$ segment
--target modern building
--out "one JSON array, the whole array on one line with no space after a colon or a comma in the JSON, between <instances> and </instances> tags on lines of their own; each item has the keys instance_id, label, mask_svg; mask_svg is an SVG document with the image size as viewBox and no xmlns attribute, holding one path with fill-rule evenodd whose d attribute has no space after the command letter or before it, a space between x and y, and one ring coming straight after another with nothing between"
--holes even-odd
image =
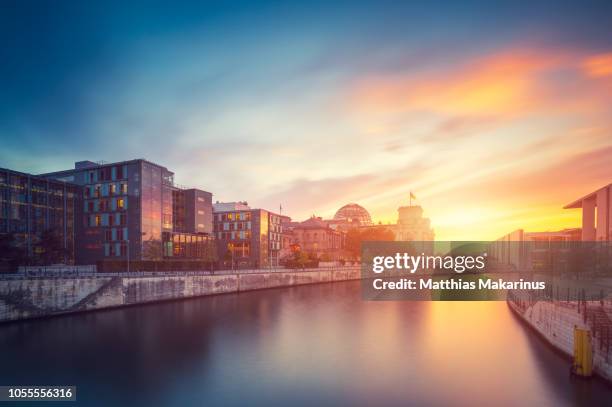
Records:
<instances>
[{"instance_id":1,"label":"modern building","mask_svg":"<svg viewBox=\"0 0 612 407\"><path fill-rule=\"evenodd\" d=\"M214 218L214 231L217 243L218 256L220 260L226 267L247 268L257 268L277 266L283 241L283 216L263 209L252 209L244 202L231 202L229 203L217 203L213 204Z\"/></svg>"},{"instance_id":2,"label":"modern building","mask_svg":"<svg viewBox=\"0 0 612 407\"><path fill-rule=\"evenodd\" d=\"M160 260L166 258L190 258L199 259L210 253L212 224L212 194L194 189L182 189L174 184L174 173L162 166L142 159L113 163L83 161L75 163L75 169L43 174L42 177L82 185L82 217L78 223L81 230L77 244L76 259L79 264L91 264L103 260Z\"/></svg>"},{"instance_id":3,"label":"modern building","mask_svg":"<svg viewBox=\"0 0 612 407\"><path fill-rule=\"evenodd\" d=\"M573 209L582 208L582 226L581 239L584 241L610 241L612 238L612 183L588 194L565 206L564 209Z\"/></svg>"},{"instance_id":4,"label":"modern building","mask_svg":"<svg viewBox=\"0 0 612 407\"><path fill-rule=\"evenodd\" d=\"M557 231L529 232L524 232L524 241L545 243L558 242L575 242L581 240L581 228L568 228Z\"/></svg>"},{"instance_id":5,"label":"modern building","mask_svg":"<svg viewBox=\"0 0 612 407\"><path fill-rule=\"evenodd\" d=\"M291 255L294 249L293 245L293 228L296 224L296 222L292 222L292 219L288 216L280 215L281 227L281 241L280 250L278 254L279 260L287 257Z\"/></svg>"},{"instance_id":6,"label":"modern building","mask_svg":"<svg viewBox=\"0 0 612 407\"><path fill-rule=\"evenodd\" d=\"M518 229L503 236L490 244L488 252L492 259L500 264L510 266L515 270L526 271L536 271L544 269L550 269L553 265L556 270L563 270L567 268L565 255L580 244L581 238L581 228L569 228L557 231L526 232L522 229Z\"/></svg>"},{"instance_id":7,"label":"modern building","mask_svg":"<svg viewBox=\"0 0 612 407\"><path fill-rule=\"evenodd\" d=\"M224 212L244 210L250 210L250 207L246 201L230 202L222 202L216 201L213 205L213 212Z\"/></svg>"},{"instance_id":8,"label":"modern building","mask_svg":"<svg viewBox=\"0 0 612 407\"><path fill-rule=\"evenodd\" d=\"M27 257L34 263L39 262L40 256L44 254L44 249L41 245L41 238L45 232L51 232L58 241L63 253L59 262L66 264L74 264L75 246L78 222L76 221L80 216L82 188L72 183L47 179L42 177L6 169L0 168L0 234L14 236L17 245L24 249Z\"/></svg>"},{"instance_id":9,"label":"modern building","mask_svg":"<svg viewBox=\"0 0 612 407\"><path fill-rule=\"evenodd\" d=\"M323 218L313 216L305 221L299 223L293 226L292 235L292 244L299 245L299 250L314 255L320 259L326 259L327 261L338 260L344 257L342 250L344 246L344 241L345 233L341 231L334 229L326 222L321 219Z\"/></svg>"}]
</instances>

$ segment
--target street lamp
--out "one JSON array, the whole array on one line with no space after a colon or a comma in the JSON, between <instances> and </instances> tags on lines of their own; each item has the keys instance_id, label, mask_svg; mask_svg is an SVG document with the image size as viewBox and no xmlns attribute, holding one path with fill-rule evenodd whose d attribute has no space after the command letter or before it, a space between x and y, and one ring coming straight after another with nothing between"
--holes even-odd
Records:
<instances>
[{"instance_id":1,"label":"street lamp","mask_svg":"<svg viewBox=\"0 0 612 407\"><path fill-rule=\"evenodd\" d=\"M129 239L126 240L127 246L126 244L127 258L127 272L129 275L130 271L130 248Z\"/></svg>"}]
</instances>

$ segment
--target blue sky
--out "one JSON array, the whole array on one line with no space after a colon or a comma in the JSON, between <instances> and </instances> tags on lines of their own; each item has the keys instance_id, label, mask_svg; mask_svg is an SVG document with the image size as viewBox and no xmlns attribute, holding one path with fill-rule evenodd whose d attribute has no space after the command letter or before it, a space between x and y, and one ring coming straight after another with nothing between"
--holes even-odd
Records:
<instances>
[{"instance_id":1,"label":"blue sky","mask_svg":"<svg viewBox=\"0 0 612 407\"><path fill-rule=\"evenodd\" d=\"M384 2L138 2L0 1L0 166L36 173L63 169L82 159L113 161L143 157L175 170L177 182L210 190L218 200L246 200L259 207L277 208L281 202L288 213L300 220L312 214L329 216L344 203L355 200L370 209L375 219L393 221L396 209L413 188L441 235L455 237L460 229L481 223L481 238L521 224L515 210L477 192L495 177L515 183L526 167L541 175L541 183L507 193L527 195L548 185L552 170L592 153L603 163L610 157L608 53L612 52L612 7L609 2L547 2L536 4L511 2L427 2L423 4ZM565 195L549 190L534 204L540 211L522 215L538 227L548 221L545 210L564 204ZM610 178L604 164L586 169L585 179L576 179L570 189L577 194ZM560 214L554 224L571 225L576 217ZM448 200L464 203L451 212L446 208ZM468 198L477 194L490 213ZM581 101L574 105L557 103L565 98ZM493 233L483 225L493 222L498 226ZM547 146L543 154L532 145ZM520 95L507 92L520 87Z\"/></svg>"}]
</instances>

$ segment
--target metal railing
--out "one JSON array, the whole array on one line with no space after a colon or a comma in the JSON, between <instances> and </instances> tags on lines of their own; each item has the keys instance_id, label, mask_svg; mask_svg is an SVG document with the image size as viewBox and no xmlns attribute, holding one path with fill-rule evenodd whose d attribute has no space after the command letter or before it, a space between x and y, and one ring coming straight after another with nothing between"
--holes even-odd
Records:
<instances>
[{"instance_id":1,"label":"metal railing","mask_svg":"<svg viewBox=\"0 0 612 407\"><path fill-rule=\"evenodd\" d=\"M0 274L0 281L5 280L13 280L35 278L55 278L59 279L68 278L86 277L95 278L120 277L160 277L167 276L171 277L190 276L211 276L249 274L264 274L268 273L301 272L307 273L312 272L334 270L352 270L359 269L360 266L336 266L312 268L300 268L294 269L281 267L261 269L218 270L212 271L201 270L185 271L153 271L117 272L102 272L74 270L54 271L42 270L31 270L19 273L6 273Z\"/></svg>"}]
</instances>

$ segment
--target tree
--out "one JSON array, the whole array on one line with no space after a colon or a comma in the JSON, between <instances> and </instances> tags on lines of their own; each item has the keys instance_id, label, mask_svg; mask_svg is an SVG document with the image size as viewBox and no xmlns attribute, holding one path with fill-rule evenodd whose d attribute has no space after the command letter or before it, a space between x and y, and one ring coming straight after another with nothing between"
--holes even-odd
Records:
<instances>
[{"instance_id":1,"label":"tree","mask_svg":"<svg viewBox=\"0 0 612 407\"><path fill-rule=\"evenodd\" d=\"M320 258L320 261L323 262L329 262L333 260L329 254L330 253L323 253Z\"/></svg>"},{"instance_id":2,"label":"tree","mask_svg":"<svg viewBox=\"0 0 612 407\"><path fill-rule=\"evenodd\" d=\"M358 228L353 228L348 230L345 240L345 247L346 251L350 253L353 258L358 258L360 253L361 247L361 234Z\"/></svg>"},{"instance_id":3,"label":"tree","mask_svg":"<svg viewBox=\"0 0 612 407\"><path fill-rule=\"evenodd\" d=\"M309 255L302 251L298 251L300 252L296 252L295 261L296 265L301 268L303 268L307 266L311 260Z\"/></svg>"},{"instance_id":4,"label":"tree","mask_svg":"<svg viewBox=\"0 0 612 407\"><path fill-rule=\"evenodd\" d=\"M163 259L163 250L162 243L159 239L154 239L151 236L149 239L143 242L142 254L142 258L147 260L158 261Z\"/></svg>"},{"instance_id":5,"label":"tree","mask_svg":"<svg viewBox=\"0 0 612 407\"><path fill-rule=\"evenodd\" d=\"M373 241L394 241L395 236L393 232L387 228L375 227L370 228L360 229L356 228L350 229L347 233L345 243L345 248L353 257L355 259L359 258L361 253L361 246L362 242Z\"/></svg>"},{"instance_id":6,"label":"tree","mask_svg":"<svg viewBox=\"0 0 612 407\"><path fill-rule=\"evenodd\" d=\"M64 246L60 234L54 229L46 229L41 235L38 245L41 251L39 258L40 262L44 265L48 265L60 263L64 263L67 255L68 255L68 251Z\"/></svg>"},{"instance_id":7,"label":"tree","mask_svg":"<svg viewBox=\"0 0 612 407\"><path fill-rule=\"evenodd\" d=\"M213 263L219 260L215 241L211 239L211 240L204 243L204 255L203 259L208 262Z\"/></svg>"},{"instance_id":8,"label":"tree","mask_svg":"<svg viewBox=\"0 0 612 407\"><path fill-rule=\"evenodd\" d=\"M26 251L20 246L19 246L13 233L7 234L0 234L0 271L16 271L19 265L24 265L27 261Z\"/></svg>"}]
</instances>

